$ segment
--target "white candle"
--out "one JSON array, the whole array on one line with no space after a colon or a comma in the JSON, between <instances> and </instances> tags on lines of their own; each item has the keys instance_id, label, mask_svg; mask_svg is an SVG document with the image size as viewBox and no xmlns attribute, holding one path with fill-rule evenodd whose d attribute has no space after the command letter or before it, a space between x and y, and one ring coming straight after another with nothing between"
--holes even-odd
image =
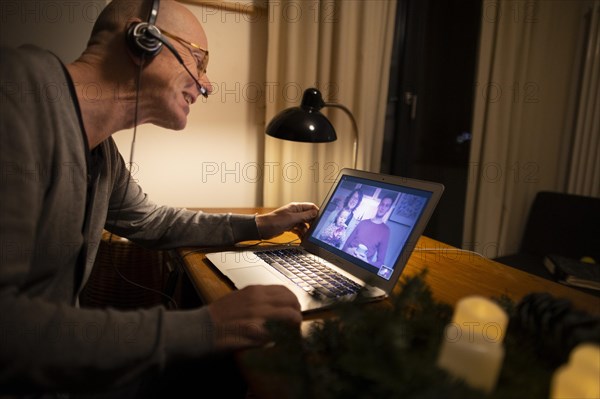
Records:
<instances>
[{"instance_id":1,"label":"white candle","mask_svg":"<svg viewBox=\"0 0 600 399\"><path fill-rule=\"evenodd\" d=\"M551 392L551 399L562 399L575 398L579 399L594 398L600 398L600 346L595 344L581 344L574 348L570 355L568 363L557 369L552 379Z\"/></svg>"},{"instance_id":2,"label":"white candle","mask_svg":"<svg viewBox=\"0 0 600 399\"><path fill-rule=\"evenodd\" d=\"M504 338L508 321L508 317L503 309L489 299L478 296L471 296L462 299L457 303L453 317L452 322L465 338L470 341L502 343Z\"/></svg>"},{"instance_id":3,"label":"white candle","mask_svg":"<svg viewBox=\"0 0 600 399\"><path fill-rule=\"evenodd\" d=\"M508 317L505 311L492 301L481 296L471 296L462 299L457 303L453 317L452 322L446 326L444 338L438 359L437 365L455 377L462 378L471 386L489 393L495 386L504 357L504 349L502 345L508 322Z\"/></svg>"}]
</instances>

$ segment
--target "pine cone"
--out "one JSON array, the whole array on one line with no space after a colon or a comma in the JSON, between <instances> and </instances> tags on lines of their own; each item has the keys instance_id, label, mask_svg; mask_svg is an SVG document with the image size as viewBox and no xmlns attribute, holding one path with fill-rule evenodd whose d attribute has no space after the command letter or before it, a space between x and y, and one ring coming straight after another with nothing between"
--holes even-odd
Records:
<instances>
[{"instance_id":1,"label":"pine cone","mask_svg":"<svg viewBox=\"0 0 600 399\"><path fill-rule=\"evenodd\" d=\"M568 300L554 297L547 293L533 293L524 297L517 306L512 322L514 326L530 337L536 342L538 355L546 357L557 364L561 364L567 361L569 354L574 347L583 342L591 342L600 343L600 317L590 315L585 312L574 309Z\"/></svg>"}]
</instances>

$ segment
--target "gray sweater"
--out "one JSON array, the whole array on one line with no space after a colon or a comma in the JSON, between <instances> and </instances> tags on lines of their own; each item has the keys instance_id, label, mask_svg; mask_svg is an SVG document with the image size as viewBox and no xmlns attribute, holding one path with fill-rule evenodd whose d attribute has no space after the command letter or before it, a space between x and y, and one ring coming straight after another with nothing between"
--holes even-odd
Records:
<instances>
[{"instance_id":1,"label":"gray sweater","mask_svg":"<svg viewBox=\"0 0 600 399\"><path fill-rule=\"evenodd\" d=\"M1 168L0 202L0 386L24 386L43 391L68 391L98 387L105 388L127 382L149 370L162 368L168 361L187 358L198 358L212 351L212 327L206 307L190 311L167 311L161 307L136 311L82 309L77 306L77 296L90 274L103 228L148 247L160 249L194 245L228 245L239 241L258 237L254 216L224 214L218 215L160 206L151 202L132 178L128 183L129 173L112 139L104 141L90 153L70 79L58 59L48 52L32 47L24 47L17 50L0 50L0 152Z\"/></svg>"}]
</instances>

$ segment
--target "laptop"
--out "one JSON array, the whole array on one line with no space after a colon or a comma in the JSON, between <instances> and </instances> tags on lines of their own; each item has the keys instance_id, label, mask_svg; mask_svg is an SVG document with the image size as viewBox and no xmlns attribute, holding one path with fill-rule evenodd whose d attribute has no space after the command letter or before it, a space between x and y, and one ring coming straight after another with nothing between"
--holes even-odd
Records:
<instances>
[{"instance_id":1,"label":"laptop","mask_svg":"<svg viewBox=\"0 0 600 399\"><path fill-rule=\"evenodd\" d=\"M210 262L239 289L252 285L282 284L289 288L298 297L303 313L330 307L339 302L358 299L368 301L378 300L388 297L397 282L418 240L438 203L444 189L443 184L352 169L342 169L336 179L321 206L317 217L313 222L299 245L245 248L239 250L210 253L206 255Z\"/></svg>"}]
</instances>

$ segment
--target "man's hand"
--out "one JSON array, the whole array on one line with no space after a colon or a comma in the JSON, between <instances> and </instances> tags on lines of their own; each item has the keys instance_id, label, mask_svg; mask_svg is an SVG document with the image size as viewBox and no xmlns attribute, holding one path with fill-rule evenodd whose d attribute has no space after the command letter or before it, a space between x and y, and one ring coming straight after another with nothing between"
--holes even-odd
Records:
<instances>
[{"instance_id":1,"label":"man's hand","mask_svg":"<svg viewBox=\"0 0 600 399\"><path fill-rule=\"evenodd\" d=\"M254 285L235 291L207 306L214 325L215 349L219 351L230 351L259 346L270 342L271 338L265 326L266 320L276 320L298 325L298 329L302 319L300 305L295 295L288 289L280 285L270 285L266 286Z\"/></svg>"},{"instance_id":2,"label":"man's hand","mask_svg":"<svg viewBox=\"0 0 600 399\"><path fill-rule=\"evenodd\" d=\"M274 237L286 231L291 231L301 237L305 234L308 229L310 224L318 214L318 207L312 203L291 203L272 212L256 216L256 222L261 239L266 239Z\"/></svg>"}]
</instances>

